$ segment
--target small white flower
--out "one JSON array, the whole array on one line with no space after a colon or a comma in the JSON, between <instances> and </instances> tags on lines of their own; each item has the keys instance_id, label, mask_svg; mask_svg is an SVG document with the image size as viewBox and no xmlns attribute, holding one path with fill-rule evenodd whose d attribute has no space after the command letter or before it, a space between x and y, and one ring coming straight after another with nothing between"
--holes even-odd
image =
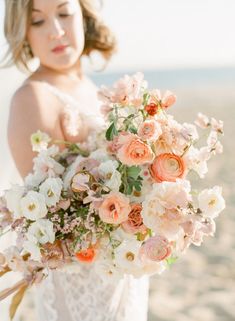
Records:
<instances>
[{"instance_id":1,"label":"small white flower","mask_svg":"<svg viewBox=\"0 0 235 321\"><path fill-rule=\"evenodd\" d=\"M99 165L98 170L100 174L107 178L108 175L110 177L117 168L118 166L118 162L116 161L110 160L108 160L104 162Z\"/></svg>"},{"instance_id":2,"label":"small white flower","mask_svg":"<svg viewBox=\"0 0 235 321\"><path fill-rule=\"evenodd\" d=\"M6 191L5 193L5 197L7 205L7 207L13 214L15 219L19 218L23 216L23 214L21 210L20 201L24 193L24 188L18 185L13 185L11 189Z\"/></svg>"},{"instance_id":3,"label":"small white flower","mask_svg":"<svg viewBox=\"0 0 235 321\"><path fill-rule=\"evenodd\" d=\"M94 159L100 162L106 162L109 158L106 151L104 149L100 148L101 149L98 149L94 151L90 154L89 158Z\"/></svg>"},{"instance_id":4,"label":"small white flower","mask_svg":"<svg viewBox=\"0 0 235 321\"><path fill-rule=\"evenodd\" d=\"M105 182L105 185L111 189L111 190L115 191L119 191L120 186L122 182L121 178L121 174L117 171L114 171L112 174L111 178Z\"/></svg>"},{"instance_id":5,"label":"small white flower","mask_svg":"<svg viewBox=\"0 0 235 321\"><path fill-rule=\"evenodd\" d=\"M114 250L115 260L117 266L125 270L127 273L132 271L142 266L142 264L139 258L139 252L141 244L141 242L133 240L125 240Z\"/></svg>"},{"instance_id":6,"label":"small white flower","mask_svg":"<svg viewBox=\"0 0 235 321\"><path fill-rule=\"evenodd\" d=\"M46 219L38 219L38 220L31 224L27 231L26 236L29 241L34 243L36 244L41 243L39 244L44 244L48 242L53 243L55 240L55 233L53 230L53 223L50 221Z\"/></svg>"},{"instance_id":7,"label":"small white flower","mask_svg":"<svg viewBox=\"0 0 235 321\"><path fill-rule=\"evenodd\" d=\"M41 260L41 255L39 245L27 240L27 241L24 242L23 247L26 252L30 253L31 257L32 260L39 261Z\"/></svg>"},{"instance_id":8,"label":"small white flower","mask_svg":"<svg viewBox=\"0 0 235 321\"><path fill-rule=\"evenodd\" d=\"M223 133L223 121L219 120L214 119L216 118L211 118L211 123L212 129L219 133Z\"/></svg>"},{"instance_id":9,"label":"small white flower","mask_svg":"<svg viewBox=\"0 0 235 321\"><path fill-rule=\"evenodd\" d=\"M209 118L205 115L201 113L198 113L197 118L194 123L199 127L203 129L207 128L210 125Z\"/></svg>"},{"instance_id":10,"label":"small white flower","mask_svg":"<svg viewBox=\"0 0 235 321\"><path fill-rule=\"evenodd\" d=\"M39 184L40 186L40 184L44 179L44 177L43 177L37 173L31 174L33 173L30 173L25 177L24 182L26 186L27 187L31 188L38 187Z\"/></svg>"},{"instance_id":11,"label":"small white flower","mask_svg":"<svg viewBox=\"0 0 235 321\"><path fill-rule=\"evenodd\" d=\"M42 183L39 190L42 195L44 195L47 206L55 206L57 202L59 202L62 189L63 185L63 181L59 178L48 178L47 180Z\"/></svg>"},{"instance_id":12,"label":"small white flower","mask_svg":"<svg viewBox=\"0 0 235 321\"><path fill-rule=\"evenodd\" d=\"M37 192L33 191L29 191L20 201L20 205L21 211L23 216L31 220L36 220L40 218L45 217L47 213L47 209L45 201L45 197L41 194Z\"/></svg>"},{"instance_id":13,"label":"small white flower","mask_svg":"<svg viewBox=\"0 0 235 321\"><path fill-rule=\"evenodd\" d=\"M211 189L206 189L201 192L198 197L199 204L199 208L201 209L203 215L212 218L216 217L225 207L225 203L224 199L221 194L222 192L222 188L218 186L216 186Z\"/></svg>"},{"instance_id":14,"label":"small white flower","mask_svg":"<svg viewBox=\"0 0 235 321\"><path fill-rule=\"evenodd\" d=\"M46 150L49 142L51 141L51 139L47 134L42 132L39 129L37 132L32 134L30 138L31 143L33 150L34 151L39 152L43 150Z\"/></svg>"}]
</instances>

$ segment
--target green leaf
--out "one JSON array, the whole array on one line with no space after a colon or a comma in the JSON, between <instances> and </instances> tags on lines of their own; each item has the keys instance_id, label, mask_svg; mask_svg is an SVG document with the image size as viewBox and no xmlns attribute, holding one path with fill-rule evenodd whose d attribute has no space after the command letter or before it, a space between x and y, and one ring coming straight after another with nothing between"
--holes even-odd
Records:
<instances>
[{"instance_id":1,"label":"green leaf","mask_svg":"<svg viewBox=\"0 0 235 321\"><path fill-rule=\"evenodd\" d=\"M109 142L110 141L114 138L113 137L118 135L118 131L117 130L114 121L107 130L106 133L106 138Z\"/></svg>"},{"instance_id":2,"label":"green leaf","mask_svg":"<svg viewBox=\"0 0 235 321\"><path fill-rule=\"evenodd\" d=\"M132 167L128 167L127 170L127 174L128 176L133 178L135 180L137 179L139 174L141 170L142 169L138 166L130 166Z\"/></svg>"},{"instance_id":3,"label":"green leaf","mask_svg":"<svg viewBox=\"0 0 235 321\"><path fill-rule=\"evenodd\" d=\"M148 101L150 97L149 93L145 93L143 96L143 104L144 106L147 105Z\"/></svg>"},{"instance_id":4,"label":"green leaf","mask_svg":"<svg viewBox=\"0 0 235 321\"><path fill-rule=\"evenodd\" d=\"M137 134L137 130L135 126L134 128L133 124L132 126L128 126L130 127L128 128L131 133L136 134Z\"/></svg>"},{"instance_id":5,"label":"green leaf","mask_svg":"<svg viewBox=\"0 0 235 321\"><path fill-rule=\"evenodd\" d=\"M166 260L168 267L169 267L177 261L178 257L171 257L167 259Z\"/></svg>"}]
</instances>

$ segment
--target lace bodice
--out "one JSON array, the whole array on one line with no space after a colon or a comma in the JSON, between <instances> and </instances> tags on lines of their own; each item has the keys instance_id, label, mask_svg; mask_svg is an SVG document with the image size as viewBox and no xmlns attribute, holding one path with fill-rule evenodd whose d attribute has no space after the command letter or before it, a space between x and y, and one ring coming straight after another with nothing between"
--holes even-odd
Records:
<instances>
[{"instance_id":1,"label":"lace bodice","mask_svg":"<svg viewBox=\"0 0 235 321\"><path fill-rule=\"evenodd\" d=\"M148 278L144 277L140 279L136 279L131 276L125 276L122 280L106 279L101 278L94 266L84 264L80 264L77 273L60 271L50 271L49 276L35 289L36 303L36 308L38 317L38 321L129 321L133 320L138 321L147 321L148 294ZM45 83L45 86L59 98L63 103L65 107L65 116L67 120L67 129L72 136L76 137L78 129L78 124L75 120L81 117L81 111L76 101L68 95L59 91L57 88ZM97 106L96 114L87 111L82 113L83 120L89 123L90 133L99 125L102 125L102 120Z\"/></svg>"}]
</instances>

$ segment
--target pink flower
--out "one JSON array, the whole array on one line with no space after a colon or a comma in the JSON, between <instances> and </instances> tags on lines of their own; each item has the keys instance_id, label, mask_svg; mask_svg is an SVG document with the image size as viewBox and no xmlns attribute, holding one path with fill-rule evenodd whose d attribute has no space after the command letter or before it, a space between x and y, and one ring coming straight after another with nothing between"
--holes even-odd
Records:
<instances>
[{"instance_id":1,"label":"pink flower","mask_svg":"<svg viewBox=\"0 0 235 321\"><path fill-rule=\"evenodd\" d=\"M185 169L185 164L182 158L174 154L166 153L165 154L161 154L154 159L153 163L150 167L150 171L153 178L156 182L161 182L165 181L174 182L179 178L183 178L185 175L186 167Z\"/></svg>"},{"instance_id":2,"label":"pink flower","mask_svg":"<svg viewBox=\"0 0 235 321\"><path fill-rule=\"evenodd\" d=\"M147 260L160 262L160 261L164 260L171 255L171 246L169 242L164 236L158 235L148 239L141 247L139 252L140 258L143 261Z\"/></svg>"},{"instance_id":3,"label":"pink flower","mask_svg":"<svg viewBox=\"0 0 235 321\"><path fill-rule=\"evenodd\" d=\"M146 140L151 140L149 141L157 140L162 133L162 130L160 124L156 121L152 119L151 120L147 120L142 123L139 128L138 133L141 139Z\"/></svg>"},{"instance_id":4,"label":"pink flower","mask_svg":"<svg viewBox=\"0 0 235 321\"><path fill-rule=\"evenodd\" d=\"M223 132L223 121L219 120L219 121L214 118L211 118L211 125L213 130L217 132L222 134Z\"/></svg>"},{"instance_id":5,"label":"pink flower","mask_svg":"<svg viewBox=\"0 0 235 321\"><path fill-rule=\"evenodd\" d=\"M122 194L118 192L112 192L107 195L104 196L104 200L99 208L99 215L102 221L112 224L119 224L127 220L128 219L128 215L131 210L131 208L129 204L129 199Z\"/></svg>"},{"instance_id":6,"label":"pink flower","mask_svg":"<svg viewBox=\"0 0 235 321\"><path fill-rule=\"evenodd\" d=\"M128 220L122 223L122 226L123 228L127 233L134 234L138 232L142 232L143 234L146 230L146 227L144 226L143 221L141 214L142 208L141 204L137 203L133 203L132 205L131 203L131 210L128 216Z\"/></svg>"},{"instance_id":7,"label":"pink flower","mask_svg":"<svg viewBox=\"0 0 235 321\"><path fill-rule=\"evenodd\" d=\"M89 185L88 185L90 178L91 177L87 174L81 173L76 173L72 179L71 187L74 192L80 192L89 190Z\"/></svg>"},{"instance_id":8,"label":"pink flower","mask_svg":"<svg viewBox=\"0 0 235 321\"><path fill-rule=\"evenodd\" d=\"M194 123L199 127L203 129L207 128L210 125L209 118L205 115L201 113L198 113L197 118Z\"/></svg>"},{"instance_id":9,"label":"pink flower","mask_svg":"<svg viewBox=\"0 0 235 321\"><path fill-rule=\"evenodd\" d=\"M168 90L165 92L163 96L162 96L160 91L158 90L153 90L151 94L151 100L152 102L156 102L159 106L163 108L167 108L173 105L176 101L176 97L173 93Z\"/></svg>"},{"instance_id":10,"label":"pink flower","mask_svg":"<svg viewBox=\"0 0 235 321\"><path fill-rule=\"evenodd\" d=\"M127 134L129 135L123 136L119 139L119 141L122 146L118 149L117 154L117 158L124 164L129 166L134 165L143 165L143 164L151 162L153 159L153 153L150 147L142 141L141 141L137 135L131 134Z\"/></svg>"},{"instance_id":11,"label":"pink flower","mask_svg":"<svg viewBox=\"0 0 235 321\"><path fill-rule=\"evenodd\" d=\"M103 110L108 110L108 107L114 103L118 103L124 106L128 105L132 105L137 107L141 105L142 102L143 90L146 86L146 81L144 81L144 77L142 73L137 73L132 76L125 75L125 76L117 81L112 88L108 88L102 85L100 92L99 90L98 96L104 103Z\"/></svg>"}]
</instances>

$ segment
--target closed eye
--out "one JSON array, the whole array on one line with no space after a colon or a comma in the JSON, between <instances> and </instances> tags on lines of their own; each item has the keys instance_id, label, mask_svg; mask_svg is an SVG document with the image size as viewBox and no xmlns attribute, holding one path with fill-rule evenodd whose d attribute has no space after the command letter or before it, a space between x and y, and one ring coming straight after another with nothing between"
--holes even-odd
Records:
<instances>
[{"instance_id":1,"label":"closed eye","mask_svg":"<svg viewBox=\"0 0 235 321\"><path fill-rule=\"evenodd\" d=\"M71 14L59 14L59 16L63 18L71 16Z\"/></svg>"},{"instance_id":2,"label":"closed eye","mask_svg":"<svg viewBox=\"0 0 235 321\"><path fill-rule=\"evenodd\" d=\"M43 24L45 22L42 20L38 21L36 21L31 23L31 25L35 26L39 26Z\"/></svg>"}]
</instances>

